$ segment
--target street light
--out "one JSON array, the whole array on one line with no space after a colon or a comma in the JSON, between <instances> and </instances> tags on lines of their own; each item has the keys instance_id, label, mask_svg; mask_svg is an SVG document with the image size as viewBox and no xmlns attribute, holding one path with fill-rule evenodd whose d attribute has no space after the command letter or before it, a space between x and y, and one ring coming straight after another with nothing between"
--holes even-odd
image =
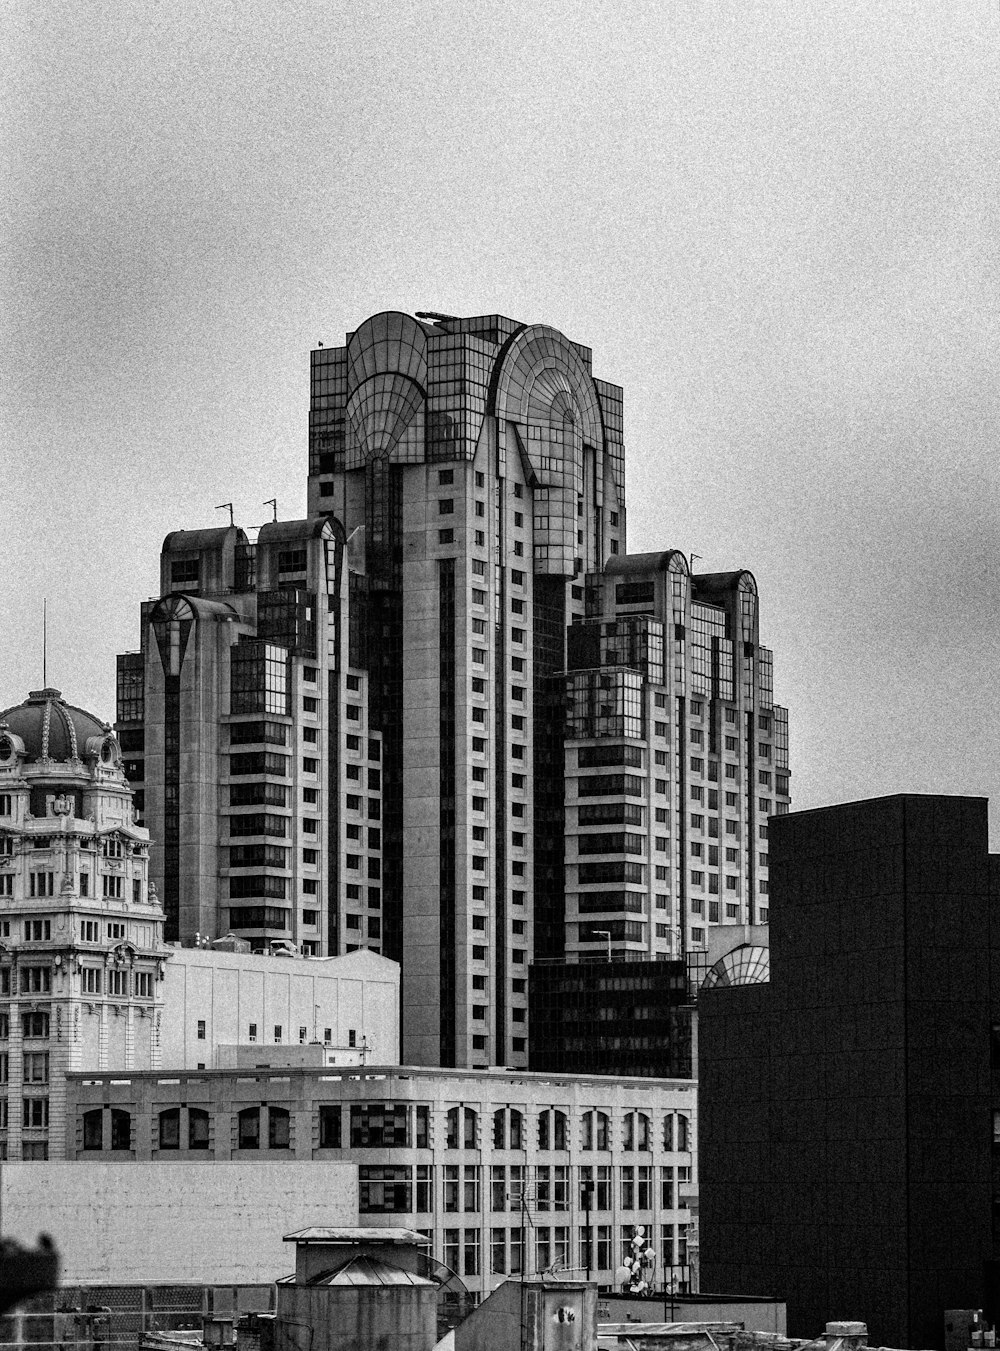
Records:
<instances>
[{"instance_id":1,"label":"street light","mask_svg":"<svg viewBox=\"0 0 1000 1351\"><path fill-rule=\"evenodd\" d=\"M607 938L607 960L610 964L612 960L612 946L611 948L612 935L611 931L593 929L594 936L603 937Z\"/></svg>"}]
</instances>

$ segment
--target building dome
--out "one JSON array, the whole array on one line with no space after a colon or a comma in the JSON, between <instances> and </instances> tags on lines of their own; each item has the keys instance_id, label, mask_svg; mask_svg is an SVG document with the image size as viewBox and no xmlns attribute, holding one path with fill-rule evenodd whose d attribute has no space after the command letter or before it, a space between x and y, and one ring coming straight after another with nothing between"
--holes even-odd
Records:
<instances>
[{"instance_id":1,"label":"building dome","mask_svg":"<svg viewBox=\"0 0 1000 1351\"><path fill-rule=\"evenodd\" d=\"M48 688L30 692L27 701L0 713L0 759L7 759L12 750L22 753L26 761L48 760L63 762L99 753L109 762L120 754L109 725L90 713L66 703L58 689ZM88 742L99 739L88 748Z\"/></svg>"}]
</instances>

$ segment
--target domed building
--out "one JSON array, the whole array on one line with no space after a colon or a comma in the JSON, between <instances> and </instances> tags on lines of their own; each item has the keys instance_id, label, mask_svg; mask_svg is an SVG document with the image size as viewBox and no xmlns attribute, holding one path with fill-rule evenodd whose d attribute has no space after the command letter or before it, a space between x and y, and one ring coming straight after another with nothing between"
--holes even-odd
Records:
<instances>
[{"instance_id":1,"label":"domed building","mask_svg":"<svg viewBox=\"0 0 1000 1351\"><path fill-rule=\"evenodd\" d=\"M64 700L57 689L32 691L25 702L0 713L0 1106L0 1159L43 1159L49 1157L49 1138L62 1138L67 1070L158 1068L164 960L162 908L148 881L149 832L135 823L131 790L125 777L120 746L108 723ZM123 1121L108 1120L109 1132L128 1130Z\"/></svg>"}]
</instances>

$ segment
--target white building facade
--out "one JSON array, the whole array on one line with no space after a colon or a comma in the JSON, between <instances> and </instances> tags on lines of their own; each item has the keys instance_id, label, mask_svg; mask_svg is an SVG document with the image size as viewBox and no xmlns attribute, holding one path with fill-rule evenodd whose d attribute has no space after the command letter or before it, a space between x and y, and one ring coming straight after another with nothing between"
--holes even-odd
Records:
<instances>
[{"instance_id":1,"label":"white building facade","mask_svg":"<svg viewBox=\"0 0 1000 1351\"><path fill-rule=\"evenodd\" d=\"M458 1274L471 1291L486 1293L510 1274L571 1271L610 1286L640 1226L654 1257L642 1273L652 1289L680 1289L689 1283L688 1234L696 1178L696 1089L692 1081L549 1075L493 1071L454 1071L392 1066L345 1067L280 1065L272 1051L267 1066L198 1072L73 1075L65 1155L80 1162L192 1163L231 1162L343 1162L356 1170L359 1224L419 1229L429 1238L433 1255ZM111 1149L110 1118L115 1112L129 1117L129 1149Z\"/></svg>"}]
</instances>

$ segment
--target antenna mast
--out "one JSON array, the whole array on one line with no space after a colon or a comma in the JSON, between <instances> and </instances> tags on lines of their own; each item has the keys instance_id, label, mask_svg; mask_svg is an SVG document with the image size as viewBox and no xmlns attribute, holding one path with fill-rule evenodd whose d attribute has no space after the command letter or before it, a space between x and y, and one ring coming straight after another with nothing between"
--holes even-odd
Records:
<instances>
[{"instance_id":1,"label":"antenna mast","mask_svg":"<svg viewBox=\"0 0 1000 1351\"><path fill-rule=\"evenodd\" d=\"M47 598L43 598L43 688L47 688Z\"/></svg>"},{"instance_id":2,"label":"antenna mast","mask_svg":"<svg viewBox=\"0 0 1000 1351\"><path fill-rule=\"evenodd\" d=\"M234 510L232 501L227 503L221 504L215 508L217 510L228 509L230 518L230 527L234 526Z\"/></svg>"}]
</instances>

